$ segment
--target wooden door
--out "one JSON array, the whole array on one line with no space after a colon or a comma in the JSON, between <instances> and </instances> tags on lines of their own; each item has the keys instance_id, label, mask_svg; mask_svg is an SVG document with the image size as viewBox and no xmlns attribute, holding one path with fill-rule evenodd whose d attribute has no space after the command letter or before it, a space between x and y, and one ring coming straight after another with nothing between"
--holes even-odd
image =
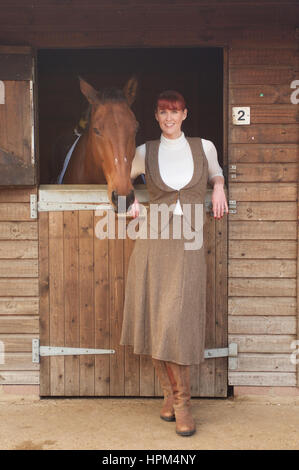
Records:
<instances>
[{"instance_id":1,"label":"wooden door","mask_svg":"<svg viewBox=\"0 0 299 470\"><path fill-rule=\"evenodd\" d=\"M34 185L36 181L35 160L34 129L34 60L32 50L28 47L0 46L0 185Z\"/></svg>"},{"instance_id":2,"label":"wooden door","mask_svg":"<svg viewBox=\"0 0 299 470\"><path fill-rule=\"evenodd\" d=\"M41 396L161 396L161 391L150 357L132 354L132 348L119 345L122 322L122 314L127 267L134 241L128 238L124 240L116 238L100 240L96 235L96 225L100 218L92 206L83 208L83 204L94 204L105 197L105 187L99 189L83 186L52 186L40 186L39 197L39 259L40 281L40 346L113 349L116 354L41 357L40 392ZM219 348L227 346L226 246L226 218L216 222L211 214L207 219L204 236L208 268L206 349ZM192 366L192 396L227 396L227 358L207 359L202 366ZM52 201L59 202L61 210L54 209ZM82 205L75 208L67 205L78 201ZM142 202L144 198L141 190L137 197ZM210 191L206 199L211 197ZM46 208L40 204L48 204Z\"/></svg>"}]
</instances>

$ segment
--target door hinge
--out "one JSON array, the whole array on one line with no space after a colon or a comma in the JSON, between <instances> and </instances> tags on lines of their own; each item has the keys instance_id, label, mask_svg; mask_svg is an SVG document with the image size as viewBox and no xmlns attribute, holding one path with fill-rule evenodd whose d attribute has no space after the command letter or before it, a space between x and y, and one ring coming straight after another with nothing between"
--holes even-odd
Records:
<instances>
[{"instance_id":1,"label":"door hinge","mask_svg":"<svg viewBox=\"0 0 299 470\"><path fill-rule=\"evenodd\" d=\"M234 164L230 165L229 166L229 172L230 176L232 179L236 179L237 175L237 166Z\"/></svg>"},{"instance_id":2,"label":"door hinge","mask_svg":"<svg viewBox=\"0 0 299 470\"><path fill-rule=\"evenodd\" d=\"M229 205L228 203L229 209L229 214L236 214L237 212L237 202L234 200L229 200Z\"/></svg>"},{"instance_id":3,"label":"door hinge","mask_svg":"<svg viewBox=\"0 0 299 470\"><path fill-rule=\"evenodd\" d=\"M227 348L205 349L204 355L205 359L223 357L228 357L229 361L228 368L231 370L237 369L237 363L238 347L237 343L230 343Z\"/></svg>"},{"instance_id":4,"label":"door hinge","mask_svg":"<svg viewBox=\"0 0 299 470\"><path fill-rule=\"evenodd\" d=\"M32 339L32 363L40 363L40 357L56 356L75 355L87 355L108 354L114 354L116 350L110 349L99 349L79 348L63 347L41 346L40 345L39 339Z\"/></svg>"},{"instance_id":5,"label":"door hinge","mask_svg":"<svg viewBox=\"0 0 299 470\"><path fill-rule=\"evenodd\" d=\"M35 194L30 194L30 218L35 219L37 218L37 195Z\"/></svg>"}]
</instances>

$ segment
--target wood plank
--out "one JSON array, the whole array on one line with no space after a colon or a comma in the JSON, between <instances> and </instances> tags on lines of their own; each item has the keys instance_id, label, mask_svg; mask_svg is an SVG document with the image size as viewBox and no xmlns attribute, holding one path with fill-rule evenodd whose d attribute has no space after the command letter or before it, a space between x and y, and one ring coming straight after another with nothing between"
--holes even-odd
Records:
<instances>
[{"instance_id":1,"label":"wood plank","mask_svg":"<svg viewBox=\"0 0 299 470\"><path fill-rule=\"evenodd\" d=\"M270 278L296 278L296 272L297 264L296 260L263 260L265 259L260 260L252 259L248 260L238 259L230 259L228 266L229 278L240 277L252 277L259 278L257 277Z\"/></svg>"},{"instance_id":2,"label":"wood plank","mask_svg":"<svg viewBox=\"0 0 299 470\"><path fill-rule=\"evenodd\" d=\"M0 258L0 277L8 277L6 278L15 277L38 277L38 260L19 259L1 260Z\"/></svg>"},{"instance_id":3,"label":"wood plank","mask_svg":"<svg viewBox=\"0 0 299 470\"><path fill-rule=\"evenodd\" d=\"M228 325L227 306L227 280L228 276L227 261L227 217L216 221L216 251L215 255L216 259L215 265L216 277L216 319L215 323L216 337L216 347L222 348L227 346ZM227 373L228 363L227 358L219 358L215 360L215 396L227 397Z\"/></svg>"},{"instance_id":4,"label":"wood plank","mask_svg":"<svg viewBox=\"0 0 299 470\"><path fill-rule=\"evenodd\" d=\"M247 22L245 30L240 24L232 29L230 26L215 27L212 23L199 29L197 24L194 28L176 29L176 34L170 36L167 30L154 31L150 28L138 30L134 27L122 31L121 38L123 47L156 47L209 46L229 45L233 47L260 47L261 43L265 47L270 47L278 49L285 48L296 48L293 28L288 25L281 24L278 29L267 23L262 28L254 24L250 26ZM32 46L39 48L56 48L119 47L120 39L118 31L93 30L65 32L64 30L58 31L38 31L19 29L15 26L5 31L0 30L0 42L9 44L30 42Z\"/></svg>"},{"instance_id":5,"label":"wood plank","mask_svg":"<svg viewBox=\"0 0 299 470\"><path fill-rule=\"evenodd\" d=\"M236 372L276 372L295 372L296 367L291 363L289 354L250 354L242 353L238 354L238 358L237 362L238 366Z\"/></svg>"},{"instance_id":6,"label":"wood plank","mask_svg":"<svg viewBox=\"0 0 299 470\"><path fill-rule=\"evenodd\" d=\"M271 386L275 387L292 386L296 386L296 373L272 372L237 372L229 371L229 385L237 385L264 386Z\"/></svg>"},{"instance_id":7,"label":"wood plank","mask_svg":"<svg viewBox=\"0 0 299 470\"><path fill-rule=\"evenodd\" d=\"M292 103L286 104L277 104L265 105L262 103L259 105L250 104L250 125L259 124L288 124L297 123L299 120L299 113L296 107ZM229 122L231 125L233 120L232 115L232 104L229 114Z\"/></svg>"},{"instance_id":8,"label":"wood plank","mask_svg":"<svg viewBox=\"0 0 299 470\"><path fill-rule=\"evenodd\" d=\"M248 163L250 164L242 163L236 163L236 171L230 173L230 180L236 182L270 182L275 181L280 183L283 182L296 182L298 177L298 172L297 163L277 163L273 164L265 163L267 164Z\"/></svg>"},{"instance_id":9,"label":"wood plank","mask_svg":"<svg viewBox=\"0 0 299 470\"><path fill-rule=\"evenodd\" d=\"M39 315L39 297L31 297L25 298L27 297L0 297L0 315Z\"/></svg>"},{"instance_id":10,"label":"wood plank","mask_svg":"<svg viewBox=\"0 0 299 470\"><path fill-rule=\"evenodd\" d=\"M23 188L9 188L3 187L1 188L0 197L0 202L3 203L3 202L10 203L14 203L18 202L25 203L25 202L30 203L30 195L33 194L37 194L37 188L35 187Z\"/></svg>"},{"instance_id":11,"label":"wood plank","mask_svg":"<svg viewBox=\"0 0 299 470\"><path fill-rule=\"evenodd\" d=\"M50 284L49 279L49 213L45 212L39 214L38 222L39 224L39 298L40 324L40 345L50 345L50 303L49 288ZM47 396L51 394L50 375L50 357L40 357L40 396Z\"/></svg>"},{"instance_id":12,"label":"wood plank","mask_svg":"<svg viewBox=\"0 0 299 470\"><path fill-rule=\"evenodd\" d=\"M250 316L229 316L228 321L228 325L230 334L280 334L284 335L289 334L296 334L296 316Z\"/></svg>"},{"instance_id":13,"label":"wood plank","mask_svg":"<svg viewBox=\"0 0 299 470\"><path fill-rule=\"evenodd\" d=\"M125 346L125 396L140 396L140 359L139 355L133 354L133 346ZM124 246L124 286L126 285L129 260L134 247L135 242L127 236ZM159 383L157 375L155 373L155 395L158 396L162 395L162 391Z\"/></svg>"},{"instance_id":14,"label":"wood plank","mask_svg":"<svg viewBox=\"0 0 299 470\"><path fill-rule=\"evenodd\" d=\"M25 202L23 203L19 202L17 203L11 202L13 203L7 202L5 203L0 203L0 220L4 221L13 220L18 221L25 220L32 221L31 217L30 216L30 204Z\"/></svg>"},{"instance_id":15,"label":"wood plank","mask_svg":"<svg viewBox=\"0 0 299 470\"><path fill-rule=\"evenodd\" d=\"M110 355L110 396L125 396L125 380L124 373L125 369L124 365L125 355L125 349L119 343L122 325L123 315L123 310L124 288L123 284L124 280L124 247L123 240L118 238L118 225L116 216L115 227L115 239L109 237L109 260L110 264L109 275L110 297L110 342L111 348L115 350L115 354Z\"/></svg>"},{"instance_id":16,"label":"wood plank","mask_svg":"<svg viewBox=\"0 0 299 470\"><path fill-rule=\"evenodd\" d=\"M108 239L100 239L94 236L94 268L95 302L95 348L110 349L110 331L109 288L109 254ZM95 395L110 396L110 359L109 355L97 355L95 358ZM96 224L102 217L94 217L94 233L96 233Z\"/></svg>"},{"instance_id":17,"label":"wood plank","mask_svg":"<svg viewBox=\"0 0 299 470\"><path fill-rule=\"evenodd\" d=\"M63 215L63 220L64 228L63 235L64 257L63 261L64 275L64 301L65 323L65 341L64 345L67 347L80 347L80 340L79 331L80 327L79 318L79 267L78 258L79 254L78 223L78 212L70 211L66 211ZM79 356L65 356L64 360L65 376L65 396L79 396L79 364Z\"/></svg>"},{"instance_id":18,"label":"wood plank","mask_svg":"<svg viewBox=\"0 0 299 470\"><path fill-rule=\"evenodd\" d=\"M38 242L34 240L35 241L27 240L7 240L3 241L0 241L0 259L15 258L29 258L33 259L38 257Z\"/></svg>"},{"instance_id":19,"label":"wood plank","mask_svg":"<svg viewBox=\"0 0 299 470\"><path fill-rule=\"evenodd\" d=\"M297 333L296 337L297 341L297 346L299 343L299 180L298 178L297 187L297 209L298 207L297 214L297 274L296 272L297 278L297 329ZM299 365L297 360L296 375L296 384L298 388L299 386Z\"/></svg>"},{"instance_id":20,"label":"wood plank","mask_svg":"<svg viewBox=\"0 0 299 470\"><path fill-rule=\"evenodd\" d=\"M287 65L292 66L295 62L297 58L296 50L290 48L288 49L284 48L280 50L279 49L267 48L259 47L261 48L246 48L246 53L244 53L244 48L235 48L230 48L229 60L230 66L239 65L267 65L271 66L278 65L278 66Z\"/></svg>"},{"instance_id":21,"label":"wood plank","mask_svg":"<svg viewBox=\"0 0 299 470\"><path fill-rule=\"evenodd\" d=\"M49 284L50 306L50 346L59 346L64 345L65 330L64 319L64 299L63 242L63 212L49 212ZM51 396L64 396L65 375L64 364L64 356L52 356L50 359L50 374Z\"/></svg>"},{"instance_id":22,"label":"wood plank","mask_svg":"<svg viewBox=\"0 0 299 470\"><path fill-rule=\"evenodd\" d=\"M206 301L206 317L205 340L205 348L212 348L216 347L216 330L215 325L216 319L216 220L210 215L207 219L204 229L204 242L207 270ZM193 366L190 372L191 378L191 394L194 396L214 396L215 392L216 368L215 359L208 359L198 366Z\"/></svg>"},{"instance_id":23,"label":"wood plank","mask_svg":"<svg viewBox=\"0 0 299 470\"><path fill-rule=\"evenodd\" d=\"M32 363L32 354L28 353L9 353L5 355L5 363L0 365L0 371L6 371L11 370L16 372L17 375L21 371L39 370L40 367L38 363Z\"/></svg>"},{"instance_id":24,"label":"wood plank","mask_svg":"<svg viewBox=\"0 0 299 470\"><path fill-rule=\"evenodd\" d=\"M38 279L31 278L27 279L26 278L20 279L8 279L2 278L0 281L0 296L38 296Z\"/></svg>"},{"instance_id":25,"label":"wood plank","mask_svg":"<svg viewBox=\"0 0 299 470\"><path fill-rule=\"evenodd\" d=\"M111 24L114 31L125 31L135 26L135 30L161 30L171 19L179 30L179 25L192 29L196 28L201 29L211 25L219 27L228 26L232 29L243 26L243 30L250 24L264 28L265 24L276 25L279 20L282 25L293 25L293 20L298 14L297 5L289 4L287 8L282 9L279 4L272 4L270 9L261 4L250 4L246 3L242 5L230 4L222 5L222 12L220 16L217 8L208 9L204 6L191 3L186 8L184 3L172 3L170 16L168 4L159 4L159 17L156 19L156 9L147 7L143 4L123 4L118 6L116 17L115 9L101 4L83 5L73 4L71 11L66 4L56 4L54 9L51 5L44 5L37 3L34 8L22 5L22 10L18 10L17 18L15 7L9 4L4 10L0 22L3 31L10 30L13 24L16 30L43 31L62 31L64 26L65 32L94 30L105 31L111 31ZM68 17L68 24L64 25L63 19Z\"/></svg>"},{"instance_id":26,"label":"wood plank","mask_svg":"<svg viewBox=\"0 0 299 470\"><path fill-rule=\"evenodd\" d=\"M0 374L0 384L3 385L18 384L16 385L27 384L39 384L39 371L1 371Z\"/></svg>"},{"instance_id":27,"label":"wood plank","mask_svg":"<svg viewBox=\"0 0 299 470\"><path fill-rule=\"evenodd\" d=\"M283 144L279 145L273 144L257 144L253 145L247 144L230 144L230 163L272 163L297 163L297 157L298 148L296 144Z\"/></svg>"},{"instance_id":28,"label":"wood plank","mask_svg":"<svg viewBox=\"0 0 299 470\"><path fill-rule=\"evenodd\" d=\"M296 220L297 214L297 206L296 202L237 202L237 214L230 214L230 220L266 220L279 221Z\"/></svg>"},{"instance_id":29,"label":"wood plank","mask_svg":"<svg viewBox=\"0 0 299 470\"><path fill-rule=\"evenodd\" d=\"M11 316L6 316L2 315L0 321L0 333L20 334L30 333L31 334L39 334L39 318L32 316L19 316L15 317Z\"/></svg>"},{"instance_id":30,"label":"wood plank","mask_svg":"<svg viewBox=\"0 0 299 470\"><path fill-rule=\"evenodd\" d=\"M35 166L31 163L32 129L32 113L30 99L30 82L28 79L20 81L15 81L18 79L17 75L25 67L23 62L20 71L13 70L9 81L4 81L6 72L10 73L9 70L3 70L1 75L5 88L5 103L1 105L0 110L0 183L3 185L35 185ZM25 56L17 55L12 56L8 55L0 55L0 59L3 68L3 59L7 58L13 66L14 63L17 67L18 59L23 60ZM30 76L32 72L32 58L29 56L29 64ZM0 215L4 211L0 202Z\"/></svg>"},{"instance_id":31,"label":"wood plank","mask_svg":"<svg viewBox=\"0 0 299 470\"><path fill-rule=\"evenodd\" d=\"M296 297L230 297L228 300L228 311L229 315L255 316L257 315L268 316L272 315L287 316L296 316L296 309L297 305L296 301Z\"/></svg>"},{"instance_id":32,"label":"wood plank","mask_svg":"<svg viewBox=\"0 0 299 470\"><path fill-rule=\"evenodd\" d=\"M276 259L296 259L296 254L297 244L295 240L266 240L229 240L229 256L231 259L236 258L256 258L265 259L269 258Z\"/></svg>"},{"instance_id":33,"label":"wood plank","mask_svg":"<svg viewBox=\"0 0 299 470\"><path fill-rule=\"evenodd\" d=\"M230 84L233 85L237 84L248 85L268 84L271 85L283 85L286 83L290 83L296 79L295 72L292 66L261 66L255 65L254 67L247 65L240 65L236 66L230 66Z\"/></svg>"},{"instance_id":34,"label":"wood plank","mask_svg":"<svg viewBox=\"0 0 299 470\"><path fill-rule=\"evenodd\" d=\"M288 354L292 353L291 344L294 339L294 335L252 335L241 335L229 334L229 343L233 342L238 344L238 353L253 353Z\"/></svg>"},{"instance_id":35,"label":"wood plank","mask_svg":"<svg viewBox=\"0 0 299 470\"><path fill-rule=\"evenodd\" d=\"M298 124L252 124L249 126L231 126L229 130L229 143L235 143L268 144L299 144L298 128Z\"/></svg>"},{"instance_id":36,"label":"wood plank","mask_svg":"<svg viewBox=\"0 0 299 470\"><path fill-rule=\"evenodd\" d=\"M148 397L149 396L155 396L155 371L152 362L152 357L145 355L140 355L140 396Z\"/></svg>"},{"instance_id":37,"label":"wood plank","mask_svg":"<svg viewBox=\"0 0 299 470\"><path fill-rule=\"evenodd\" d=\"M94 305L94 275L93 277L94 267L93 238L94 237L93 228L93 211L79 211L79 267L80 291L79 298L80 320L80 347L91 348L95 348L95 328ZM94 373L95 375L95 359L94 355L88 355L84 356L80 356L80 396L93 396L95 392Z\"/></svg>"},{"instance_id":38,"label":"wood plank","mask_svg":"<svg viewBox=\"0 0 299 470\"><path fill-rule=\"evenodd\" d=\"M228 286L229 286L229 296L255 296L253 297L261 296L266 296L281 297L283 296L292 297L296 295L296 279L284 279L268 278L270 279L258 278L249 279L243 278L230 278Z\"/></svg>"},{"instance_id":39,"label":"wood plank","mask_svg":"<svg viewBox=\"0 0 299 470\"><path fill-rule=\"evenodd\" d=\"M238 201L276 201L280 202L285 201L297 201L297 183L247 183L246 185L238 183L230 183L230 194L229 198Z\"/></svg>"},{"instance_id":40,"label":"wood plank","mask_svg":"<svg viewBox=\"0 0 299 470\"><path fill-rule=\"evenodd\" d=\"M32 353L32 339L38 338L38 334L1 334L0 339L4 344L5 349L5 353Z\"/></svg>"},{"instance_id":41,"label":"wood plank","mask_svg":"<svg viewBox=\"0 0 299 470\"><path fill-rule=\"evenodd\" d=\"M297 231L296 222L288 221L234 221L230 220L230 224L229 239L266 239L273 240L277 239L284 240L292 240L296 239Z\"/></svg>"},{"instance_id":42,"label":"wood plank","mask_svg":"<svg viewBox=\"0 0 299 470\"><path fill-rule=\"evenodd\" d=\"M38 236L37 230L37 226L38 226L36 221L32 222L0 222L0 240L6 240L4 239L13 240L20 240L24 239L29 240L37 240Z\"/></svg>"},{"instance_id":43,"label":"wood plank","mask_svg":"<svg viewBox=\"0 0 299 470\"><path fill-rule=\"evenodd\" d=\"M230 104L237 106L241 104L241 106L259 104L257 105L286 104L290 104L290 96L293 91L290 87L289 82L288 84L274 85L270 85L266 82L258 85L253 85L235 84L230 86L229 93L229 100Z\"/></svg>"}]
</instances>

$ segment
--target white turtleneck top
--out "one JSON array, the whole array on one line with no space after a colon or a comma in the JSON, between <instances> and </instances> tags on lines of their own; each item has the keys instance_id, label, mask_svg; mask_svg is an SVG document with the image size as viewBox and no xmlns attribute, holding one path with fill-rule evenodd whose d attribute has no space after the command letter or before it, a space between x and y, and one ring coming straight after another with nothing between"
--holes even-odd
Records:
<instances>
[{"instance_id":1,"label":"white turtleneck top","mask_svg":"<svg viewBox=\"0 0 299 470\"><path fill-rule=\"evenodd\" d=\"M183 132L178 139L169 139L161 135L158 158L159 169L161 177L166 185L174 189L179 190L189 183L193 175L194 167L192 153L188 142ZM217 155L217 151L214 144L208 140L202 139L202 144L208 163L208 167L209 181L215 176L223 176L223 172L218 162ZM135 156L132 163L131 178L134 179L139 175L145 173L145 165L146 143L136 148ZM174 211L175 214L181 215L183 212L178 198Z\"/></svg>"}]
</instances>

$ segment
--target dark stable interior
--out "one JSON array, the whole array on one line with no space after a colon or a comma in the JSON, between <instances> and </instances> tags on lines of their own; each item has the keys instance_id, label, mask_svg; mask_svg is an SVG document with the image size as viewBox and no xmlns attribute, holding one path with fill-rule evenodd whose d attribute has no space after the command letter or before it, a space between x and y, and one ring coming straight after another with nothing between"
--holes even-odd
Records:
<instances>
[{"instance_id":1,"label":"dark stable interior","mask_svg":"<svg viewBox=\"0 0 299 470\"><path fill-rule=\"evenodd\" d=\"M223 167L223 50L219 48L158 48L156 49L120 49L40 50L38 54L38 72L37 76L38 90L39 152L40 164L40 184L53 183L61 167L61 156L59 162L57 154L64 155L75 139L73 131L88 105L87 101L80 91L78 76L84 78L97 90L108 87L122 88L133 74L138 77L138 89L137 96L132 108L140 125L136 138L136 146L148 140L159 138L160 130L154 116L154 104L157 96L161 91L170 89L179 91L185 97L189 114L182 127L186 136L197 136L212 141L217 148L219 164Z\"/></svg>"}]
</instances>

